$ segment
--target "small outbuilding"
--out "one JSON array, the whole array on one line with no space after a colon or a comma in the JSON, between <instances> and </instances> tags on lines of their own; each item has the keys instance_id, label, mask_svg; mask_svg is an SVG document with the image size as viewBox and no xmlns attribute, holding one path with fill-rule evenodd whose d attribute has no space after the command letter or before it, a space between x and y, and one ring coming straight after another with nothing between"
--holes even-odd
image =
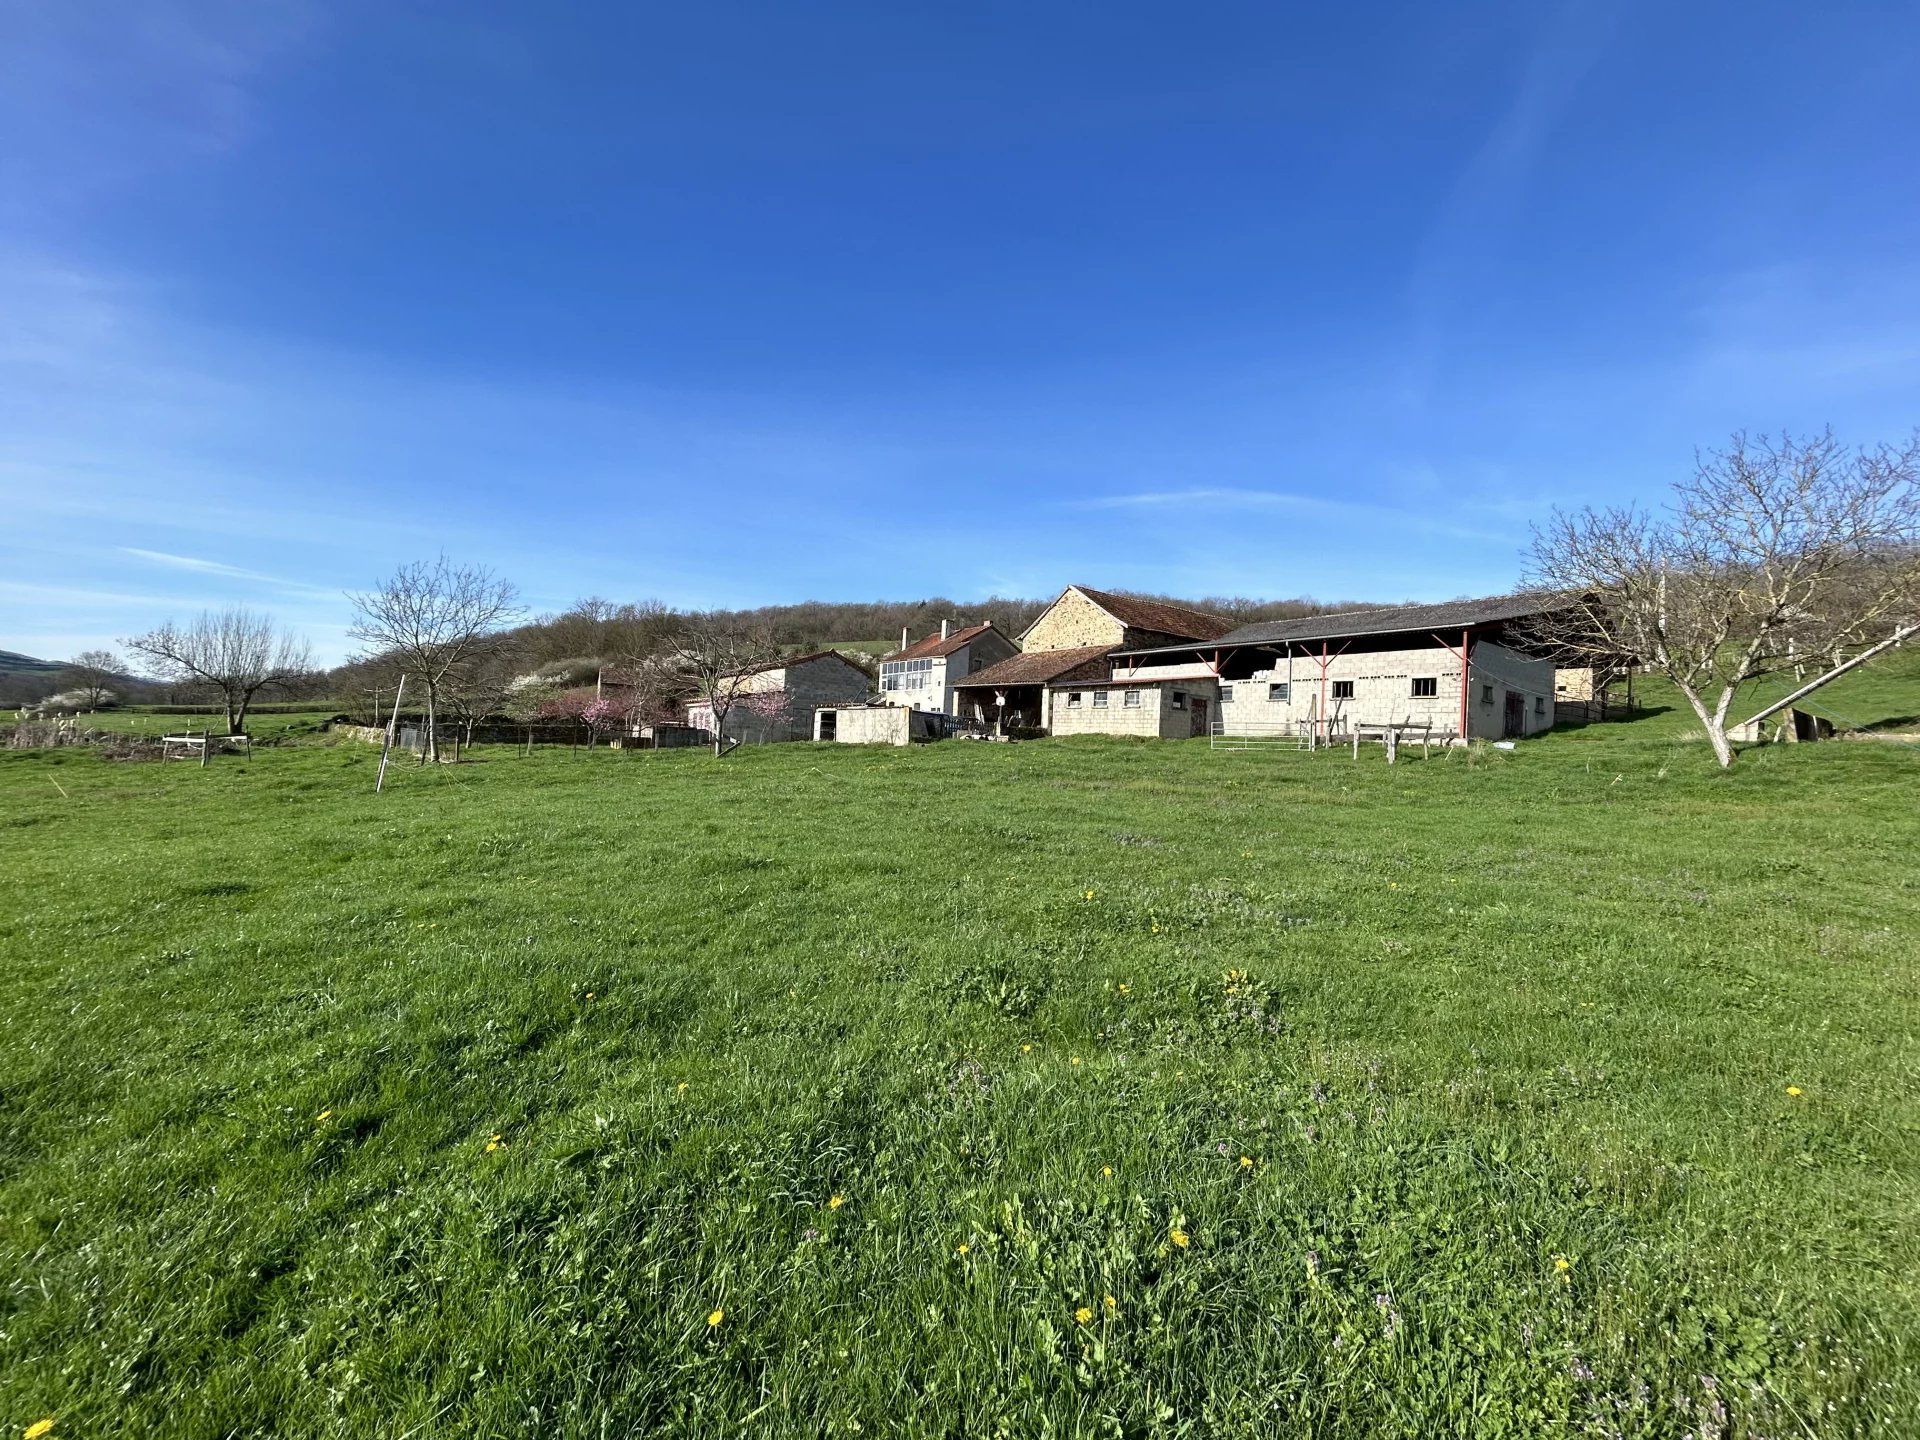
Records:
<instances>
[{"instance_id":1,"label":"small outbuilding","mask_svg":"<svg viewBox=\"0 0 1920 1440\"><path fill-rule=\"evenodd\" d=\"M903 746L947 738L949 718L940 712L883 703L825 707L815 712L813 739L825 742Z\"/></svg>"}]
</instances>

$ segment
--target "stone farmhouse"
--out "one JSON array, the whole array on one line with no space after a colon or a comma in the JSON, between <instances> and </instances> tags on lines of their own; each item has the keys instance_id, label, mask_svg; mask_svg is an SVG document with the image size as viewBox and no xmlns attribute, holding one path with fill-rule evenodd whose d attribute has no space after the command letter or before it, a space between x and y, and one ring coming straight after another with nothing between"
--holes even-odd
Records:
<instances>
[{"instance_id":1,"label":"stone farmhouse","mask_svg":"<svg viewBox=\"0 0 1920 1440\"><path fill-rule=\"evenodd\" d=\"M1130 647L1109 656L1110 674L1101 682L1055 682L1053 733L1209 734L1195 719L1197 706L1217 715L1222 734L1309 733L1328 739L1379 726L1426 728L1435 736L1500 739L1531 735L1555 724L1556 671L1552 661L1530 650L1522 623L1540 611L1539 597L1502 596L1429 605L1403 606L1245 625L1205 642Z\"/></svg>"},{"instance_id":2,"label":"stone farmhouse","mask_svg":"<svg viewBox=\"0 0 1920 1440\"><path fill-rule=\"evenodd\" d=\"M1020 648L991 622L956 629L945 619L938 630L909 645L903 628L901 649L880 660L880 699L885 702L915 710L930 710L957 715L956 683L1018 653Z\"/></svg>"},{"instance_id":3,"label":"stone farmhouse","mask_svg":"<svg viewBox=\"0 0 1920 1440\"><path fill-rule=\"evenodd\" d=\"M1178 605L1109 593L1081 585L1069 585L1018 638L1020 652L954 682L956 714L981 725L1058 730L1059 711L1075 707L1066 699L1077 682L1092 686L1112 679L1108 657L1120 651L1187 642L1215 640L1231 631L1234 624L1225 618ZM1095 707L1083 698L1081 704L1089 714Z\"/></svg>"},{"instance_id":4,"label":"stone farmhouse","mask_svg":"<svg viewBox=\"0 0 1920 1440\"><path fill-rule=\"evenodd\" d=\"M727 713L724 736L746 744L811 739L814 732L814 716L817 709L865 702L873 685L869 672L836 650L824 650L770 662L741 673L738 695L746 698ZM712 735L716 728L711 703L701 699L687 706L687 724ZM754 696L779 697L771 703L752 701Z\"/></svg>"}]
</instances>

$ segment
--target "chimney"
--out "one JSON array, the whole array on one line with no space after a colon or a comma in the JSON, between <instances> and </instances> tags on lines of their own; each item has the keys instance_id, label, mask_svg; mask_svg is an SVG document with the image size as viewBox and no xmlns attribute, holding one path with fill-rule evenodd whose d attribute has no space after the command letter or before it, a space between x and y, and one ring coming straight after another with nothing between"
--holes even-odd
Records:
<instances>
[{"instance_id":1,"label":"chimney","mask_svg":"<svg viewBox=\"0 0 1920 1440\"><path fill-rule=\"evenodd\" d=\"M909 642L909 633L907 625L903 625L901 635L900 646L898 647L902 650L907 649Z\"/></svg>"},{"instance_id":2,"label":"chimney","mask_svg":"<svg viewBox=\"0 0 1920 1440\"><path fill-rule=\"evenodd\" d=\"M942 618L940 632L941 641L945 641L950 638L951 628L951 623L949 619Z\"/></svg>"}]
</instances>

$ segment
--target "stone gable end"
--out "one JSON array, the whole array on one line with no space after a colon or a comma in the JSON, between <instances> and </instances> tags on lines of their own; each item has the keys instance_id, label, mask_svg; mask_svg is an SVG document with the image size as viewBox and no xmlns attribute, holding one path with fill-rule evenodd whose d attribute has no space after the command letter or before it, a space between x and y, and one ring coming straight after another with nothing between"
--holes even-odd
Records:
<instances>
[{"instance_id":1,"label":"stone gable end","mask_svg":"<svg viewBox=\"0 0 1920 1440\"><path fill-rule=\"evenodd\" d=\"M1119 622L1077 591L1069 590L1034 623L1021 639L1021 649L1027 652L1058 650L1098 645L1117 646L1124 641L1125 629Z\"/></svg>"}]
</instances>

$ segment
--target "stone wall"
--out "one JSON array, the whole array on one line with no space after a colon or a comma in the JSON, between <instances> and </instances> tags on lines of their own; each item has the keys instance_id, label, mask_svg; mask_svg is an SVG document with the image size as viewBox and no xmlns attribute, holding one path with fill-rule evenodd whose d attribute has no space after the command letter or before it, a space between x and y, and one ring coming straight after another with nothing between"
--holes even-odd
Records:
<instances>
[{"instance_id":1,"label":"stone wall","mask_svg":"<svg viewBox=\"0 0 1920 1440\"><path fill-rule=\"evenodd\" d=\"M783 669L784 686L790 697L789 715L790 735L786 738L809 739L813 735L815 711L824 706L840 706L865 702L872 692L873 682L865 673L832 656Z\"/></svg>"},{"instance_id":2,"label":"stone wall","mask_svg":"<svg viewBox=\"0 0 1920 1440\"><path fill-rule=\"evenodd\" d=\"M781 714L767 717L737 705L729 711L724 728L726 736L746 744L812 739L815 713L821 707L864 703L869 697L873 682L862 670L829 655L795 665L772 668L748 676L741 685L739 694L769 694L783 691L787 701ZM711 731L713 718L706 702L697 702L688 708L689 723Z\"/></svg>"},{"instance_id":3,"label":"stone wall","mask_svg":"<svg viewBox=\"0 0 1920 1440\"><path fill-rule=\"evenodd\" d=\"M1028 652L1068 649L1096 645L1118 646L1124 641L1125 631L1121 624L1077 591L1070 589L1033 624L1020 641L1021 650Z\"/></svg>"}]
</instances>

